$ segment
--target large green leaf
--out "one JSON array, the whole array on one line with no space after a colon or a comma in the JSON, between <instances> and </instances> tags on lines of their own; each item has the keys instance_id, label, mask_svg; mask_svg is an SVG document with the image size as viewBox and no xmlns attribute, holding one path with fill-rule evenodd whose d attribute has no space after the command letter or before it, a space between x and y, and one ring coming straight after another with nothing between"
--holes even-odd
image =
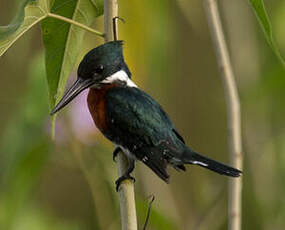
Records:
<instances>
[{"instance_id":1,"label":"large green leaf","mask_svg":"<svg viewBox=\"0 0 285 230\"><path fill-rule=\"evenodd\" d=\"M27 31L33 26L46 17L48 13L49 9L49 0L26 0L20 5L18 13L14 19L9 25L5 26L0 26L0 56L19 38Z\"/></svg>"},{"instance_id":2,"label":"large green leaf","mask_svg":"<svg viewBox=\"0 0 285 230\"><path fill-rule=\"evenodd\" d=\"M103 0L24 0L19 8L19 12L11 23L7 26L0 26L0 56L19 38L34 25L42 20L43 39L46 50L46 56L45 54L46 64L47 79L49 90L50 107L53 107L54 105L63 94L66 81L68 77L73 69L78 56L85 31L83 29L65 22L64 18L55 19L54 17L58 15L80 23L84 26L89 26L94 20L97 17L103 13ZM52 122L54 125L54 117Z\"/></svg>"},{"instance_id":3,"label":"large green leaf","mask_svg":"<svg viewBox=\"0 0 285 230\"><path fill-rule=\"evenodd\" d=\"M263 0L249 0L250 3L262 28L268 43L271 48L277 57L284 66L285 66L285 62L280 53L274 41L273 37L271 24L266 10L264 4Z\"/></svg>"},{"instance_id":4,"label":"large green leaf","mask_svg":"<svg viewBox=\"0 0 285 230\"><path fill-rule=\"evenodd\" d=\"M52 18L47 18L42 23L43 39L46 50L45 56L46 64L46 69L49 92L50 106L53 107L58 100L62 97L67 79L73 69L82 45L82 42L85 31L83 29L59 20ZM103 0L77 0L71 1L55 0L51 9L51 13L63 16L88 26L94 21L94 19L103 13ZM53 123L54 125L54 118Z\"/></svg>"}]
</instances>

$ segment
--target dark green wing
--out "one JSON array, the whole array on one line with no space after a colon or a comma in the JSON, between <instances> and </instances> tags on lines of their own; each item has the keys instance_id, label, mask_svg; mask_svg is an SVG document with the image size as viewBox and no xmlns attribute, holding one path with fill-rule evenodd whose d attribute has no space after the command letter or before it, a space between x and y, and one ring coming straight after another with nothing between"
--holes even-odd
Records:
<instances>
[{"instance_id":1,"label":"dark green wing","mask_svg":"<svg viewBox=\"0 0 285 230\"><path fill-rule=\"evenodd\" d=\"M140 89L131 87L116 87L118 88L113 88L108 91L106 97L108 131L105 134L110 140L126 148L138 158L146 164L163 179L167 182L168 176L165 170L168 157L178 157L183 152L184 148L183 139L174 128L170 120L159 104L151 97ZM170 154L172 156L166 156L166 154Z\"/></svg>"},{"instance_id":2,"label":"dark green wing","mask_svg":"<svg viewBox=\"0 0 285 230\"><path fill-rule=\"evenodd\" d=\"M161 140L167 139L171 132L172 132L173 126L167 115L156 101L140 89L132 87L117 87L109 90L106 97L108 129L114 133L125 136L129 139L134 139L139 142L143 142L143 144L152 145L158 145Z\"/></svg>"}]
</instances>

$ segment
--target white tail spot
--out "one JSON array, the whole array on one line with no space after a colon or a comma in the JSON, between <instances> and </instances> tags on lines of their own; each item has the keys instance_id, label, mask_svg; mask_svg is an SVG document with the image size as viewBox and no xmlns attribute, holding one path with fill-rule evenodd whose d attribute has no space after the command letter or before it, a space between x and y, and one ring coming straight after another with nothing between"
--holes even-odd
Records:
<instances>
[{"instance_id":1,"label":"white tail spot","mask_svg":"<svg viewBox=\"0 0 285 230\"><path fill-rule=\"evenodd\" d=\"M206 167L208 166L208 164L198 161L192 161L191 163L196 165L200 165Z\"/></svg>"}]
</instances>

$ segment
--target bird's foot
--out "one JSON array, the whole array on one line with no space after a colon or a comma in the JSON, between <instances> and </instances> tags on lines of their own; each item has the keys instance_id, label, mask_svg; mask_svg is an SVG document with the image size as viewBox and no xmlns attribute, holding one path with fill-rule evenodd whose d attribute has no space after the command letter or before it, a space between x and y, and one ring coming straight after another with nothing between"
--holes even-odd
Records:
<instances>
[{"instance_id":1,"label":"bird's foot","mask_svg":"<svg viewBox=\"0 0 285 230\"><path fill-rule=\"evenodd\" d=\"M121 184L124 180L128 180L129 179L133 181L134 182L136 181L134 177L133 177L128 174L126 174L122 176L117 179L115 183L116 185L116 190L118 193L119 189L119 188Z\"/></svg>"},{"instance_id":2,"label":"bird's foot","mask_svg":"<svg viewBox=\"0 0 285 230\"><path fill-rule=\"evenodd\" d=\"M113 161L116 162L116 160L115 160L119 152L123 150L119 147L116 147L113 152Z\"/></svg>"}]
</instances>

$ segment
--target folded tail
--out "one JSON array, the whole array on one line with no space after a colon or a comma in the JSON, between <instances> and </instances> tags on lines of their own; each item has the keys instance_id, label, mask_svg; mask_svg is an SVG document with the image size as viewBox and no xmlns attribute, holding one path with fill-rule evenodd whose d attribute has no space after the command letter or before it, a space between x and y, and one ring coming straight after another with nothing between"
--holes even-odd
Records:
<instances>
[{"instance_id":1,"label":"folded tail","mask_svg":"<svg viewBox=\"0 0 285 230\"><path fill-rule=\"evenodd\" d=\"M224 164L211 159L201 155L197 153L190 150L188 150L183 154L182 158L184 163L187 164L191 164L198 165L213 171L220 174L233 177L239 177L242 173L243 172L235 168L228 166Z\"/></svg>"}]
</instances>

